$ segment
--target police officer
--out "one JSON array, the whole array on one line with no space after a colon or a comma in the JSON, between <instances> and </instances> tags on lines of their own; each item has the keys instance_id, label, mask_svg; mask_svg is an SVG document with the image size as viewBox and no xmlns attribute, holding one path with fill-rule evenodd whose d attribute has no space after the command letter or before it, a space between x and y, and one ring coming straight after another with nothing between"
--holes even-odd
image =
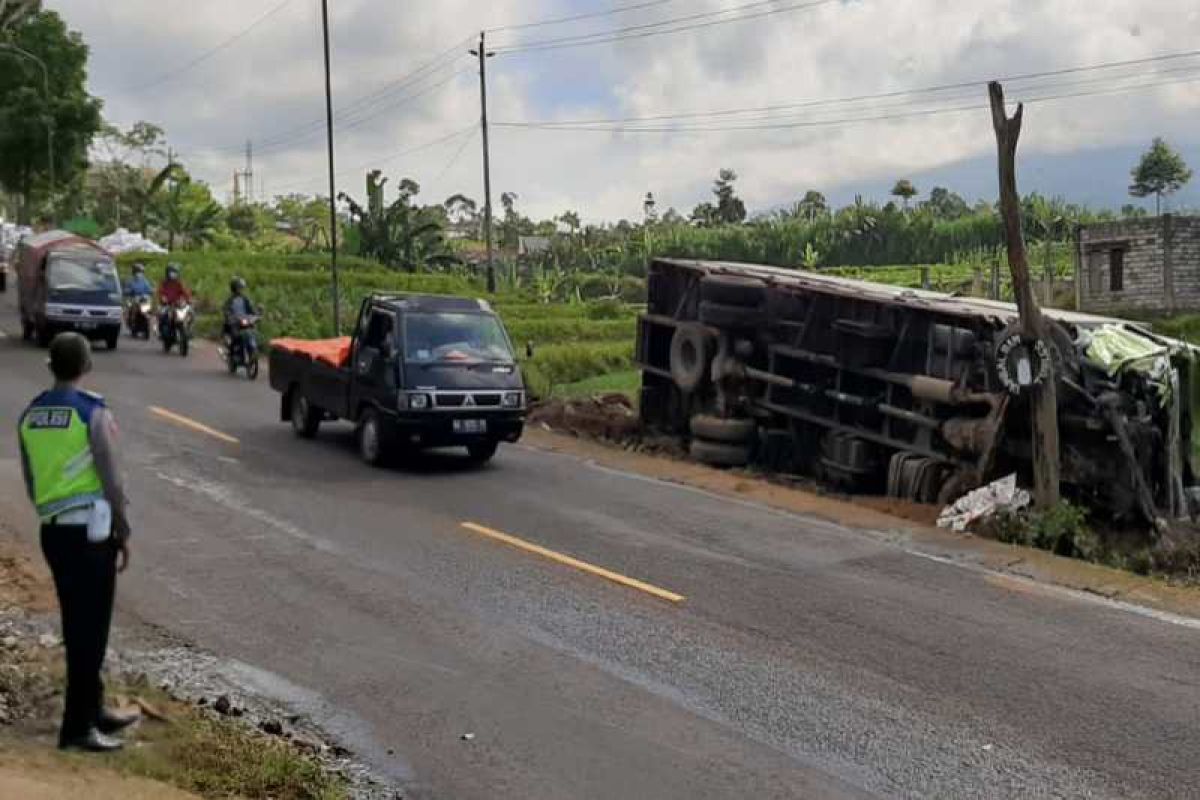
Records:
<instances>
[{"instance_id":1,"label":"police officer","mask_svg":"<svg viewBox=\"0 0 1200 800\"><path fill-rule=\"evenodd\" d=\"M100 396L80 390L78 381L92 369L89 341L77 333L61 333L50 343L49 365L54 377L54 387L35 398L20 419L19 434L26 488L41 520L41 547L51 569L60 606L67 665L67 682L65 711L59 741L60 748L101 752L119 749L123 743L112 735L136 721L137 715L122 715L104 709L101 673L112 614L116 574L127 566L130 529L126 515L127 502L116 463L114 419ZM104 502L110 510L111 525L101 525L107 517Z\"/></svg>"}]
</instances>

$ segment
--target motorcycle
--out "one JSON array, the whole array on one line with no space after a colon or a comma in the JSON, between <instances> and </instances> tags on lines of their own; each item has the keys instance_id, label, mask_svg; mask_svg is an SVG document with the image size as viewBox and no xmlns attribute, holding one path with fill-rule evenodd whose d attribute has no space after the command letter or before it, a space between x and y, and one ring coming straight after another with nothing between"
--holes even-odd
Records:
<instances>
[{"instance_id":1,"label":"motorcycle","mask_svg":"<svg viewBox=\"0 0 1200 800\"><path fill-rule=\"evenodd\" d=\"M126 324L132 337L149 339L151 334L151 318L152 306L150 297L145 295L138 295L130 300L126 309Z\"/></svg>"},{"instance_id":2,"label":"motorcycle","mask_svg":"<svg viewBox=\"0 0 1200 800\"><path fill-rule=\"evenodd\" d=\"M184 357L188 355L194 319L194 315L191 303L181 297L174 305L163 309L160 319L159 328L159 334L164 353L169 353L173 346L178 345L179 354Z\"/></svg>"},{"instance_id":3,"label":"motorcycle","mask_svg":"<svg viewBox=\"0 0 1200 800\"><path fill-rule=\"evenodd\" d=\"M256 326L259 316L241 316L230 322L230 329L228 333L227 346L224 353L229 373L235 375L239 367L244 367L248 378L253 381L257 378L259 370L259 350Z\"/></svg>"}]
</instances>

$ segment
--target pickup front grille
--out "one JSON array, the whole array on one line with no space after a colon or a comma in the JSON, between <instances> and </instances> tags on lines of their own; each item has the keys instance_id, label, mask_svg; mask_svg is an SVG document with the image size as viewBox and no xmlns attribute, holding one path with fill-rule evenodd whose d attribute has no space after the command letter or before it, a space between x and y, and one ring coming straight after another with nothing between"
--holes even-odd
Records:
<instances>
[{"instance_id":1,"label":"pickup front grille","mask_svg":"<svg viewBox=\"0 0 1200 800\"><path fill-rule=\"evenodd\" d=\"M439 393L435 396L435 406L439 408L487 407L497 407L501 405L501 393ZM471 401L468 403L468 396Z\"/></svg>"}]
</instances>

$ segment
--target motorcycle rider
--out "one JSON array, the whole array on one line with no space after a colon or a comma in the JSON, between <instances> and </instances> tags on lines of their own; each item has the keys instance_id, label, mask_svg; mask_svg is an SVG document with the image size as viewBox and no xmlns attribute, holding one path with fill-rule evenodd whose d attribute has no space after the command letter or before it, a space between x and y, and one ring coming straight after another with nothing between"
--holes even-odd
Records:
<instances>
[{"instance_id":1,"label":"motorcycle rider","mask_svg":"<svg viewBox=\"0 0 1200 800\"><path fill-rule=\"evenodd\" d=\"M134 298L144 296L149 297L153 295L153 288L145 274L145 268L143 264L139 262L133 265L132 270L132 276L130 282L126 285L125 290L126 296Z\"/></svg>"},{"instance_id":2,"label":"motorcycle rider","mask_svg":"<svg viewBox=\"0 0 1200 800\"><path fill-rule=\"evenodd\" d=\"M160 284L158 291L158 297L160 305L160 330L170 327L170 309L181 299L189 303L193 300L191 292L182 281L180 266L176 263L168 263L164 279Z\"/></svg>"},{"instance_id":3,"label":"motorcycle rider","mask_svg":"<svg viewBox=\"0 0 1200 800\"><path fill-rule=\"evenodd\" d=\"M138 262L133 265L131 279L125 287L125 294L129 301L127 306L126 321L132 331L134 327L134 320L137 313L137 299L143 297L150 298L154 293L153 287L146 277L144 264ZM145 323L149 326L149 320Z\"/></svg>"},{"instance_id":4,"label":"motorcycle rider","mask_svg":"<svg viewBox=\"0 0 1200 800\"><path fill-rule=\"evenodd\" d=\"M230 295L223 306L224 318L223 334L228 345L232 347L238 334L238 324L240 319L258 316L258 310L246 294L247 282L242 278L236 275L230 282Z\"/></svg>"}]
</instances>

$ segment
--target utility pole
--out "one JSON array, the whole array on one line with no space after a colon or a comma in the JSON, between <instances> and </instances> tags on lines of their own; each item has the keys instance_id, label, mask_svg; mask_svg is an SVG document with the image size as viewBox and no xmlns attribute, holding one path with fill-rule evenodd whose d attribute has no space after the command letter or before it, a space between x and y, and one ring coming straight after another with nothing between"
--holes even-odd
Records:
<instances>
[{"instance_id":1,"label":"utility pole","mask_svg":"<svg viewBox=\"0 0 1200 800\"><path fill-rule=\"evenodd\" d=\"M328 0L322 0L322 11L327 129L327 137L329 180L330 238L334 336L340 335L340 312L337 257L337 227L333 120L328 10Z\"/></svg>"},{"instance_id":2,"label":"utility pole","mask_svg":"<svg viewBox=\"0 0 1200 800\"><path fill-rule=\"evenodd\" d=\"M496 290L496 284L493 249L492 222L492 209L490 175L490 155L487 112L486 77L486 63L488 58L493 57L495 53L487 52L485 42L485 32L481 31L478 48L469 51L471 55L476 55L479 61L480 95L485 202L484 211L484 229L487 258L487 291L493 295Z\"/></svg>"},{"instance_id":3,"label":"utility pole","mask_svg":"<svg viewBox=\"0 0 1200 800\"><path fill-rule=\"evenodd\" d=\"M1036 345L1045 343L1044 352L1049 353L1048 331L1031 283L1027 254L1023 238L1020 202L1016 182L1015 156L1023 118L1023 105L1019 104L1012 119L1007 116L1002 85L998 82L991 82L988 87L993 124L998 148L1000 207L1015 298L1018 308L1022 338L1028 350L1036 352ZM1044 511L1056 505L1060 497L1060 461L1056 374L1052 357L1046 359L1043 379L1031 387L1032 456L1036 505Z\"/></svg>"}]
</instances>

